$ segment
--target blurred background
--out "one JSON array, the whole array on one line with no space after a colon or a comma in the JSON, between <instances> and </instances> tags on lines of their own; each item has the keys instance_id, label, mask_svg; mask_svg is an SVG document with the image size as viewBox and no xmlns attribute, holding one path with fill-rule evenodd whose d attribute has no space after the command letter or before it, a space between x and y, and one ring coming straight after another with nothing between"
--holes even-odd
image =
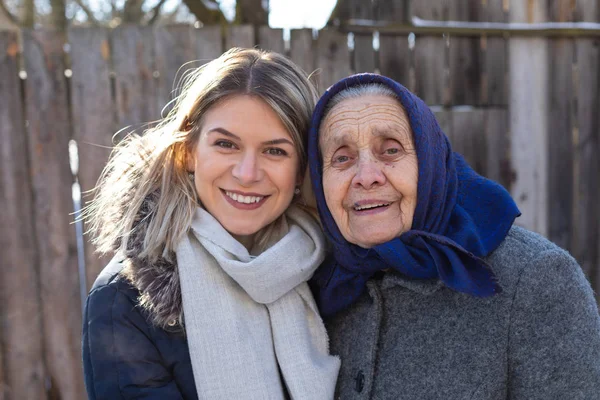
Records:
<instances>
[{"instance_id":1,"label":"blurred background","mask_svg":"<svg viewBox=\"0 0 600 400\"><path fill-rule=\"evenodd\" d=\"M569 251L579 262L596 292L600 286L600 0L194 0L0 0L0 399L85 399L80 350L82 305L93 281L108 260L97 257L83 235L86 227L74 222L95 184L115 142L129 131L139 130L168 111L167 103L177 94L177 83L187 69L199 66L233 46L262 48L284 53L311 74L320 93L337 80L355 72L379 72L402 83L429 103L456 151L461 152L477 171L509 188L523 213L516 223L543 234Z\"/></svg>"}]
</instances>

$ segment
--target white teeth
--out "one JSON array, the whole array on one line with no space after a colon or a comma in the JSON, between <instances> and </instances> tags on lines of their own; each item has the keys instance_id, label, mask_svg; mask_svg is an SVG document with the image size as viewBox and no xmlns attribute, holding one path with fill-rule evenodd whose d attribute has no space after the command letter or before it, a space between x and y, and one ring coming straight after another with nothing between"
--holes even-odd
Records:
<instances>
[{"instance_id":1,"label":"white teeth","mask_svg":"<svg viewBox=\"0 0 600 400\"><path fill-rule=\"evenodd\" d=\"M238 195L238 194L226 191L226 195L231 198L235 201L241 203L247 204L256 203L260 201L265 197L263 196L248 196Z\"/></svg>"},{"instance_id":2,"label":"white teeth","mask_svg":"<svg viewBox=\"0 0 600 400\"><path fill-rule=\"evenodd\" d=\"M353 208L357 211L359 211L374 208L378 207L385 206L389 205L391 203L380 203L378 204L374 204L359 206Z\"/></svg>"}]
</instances>

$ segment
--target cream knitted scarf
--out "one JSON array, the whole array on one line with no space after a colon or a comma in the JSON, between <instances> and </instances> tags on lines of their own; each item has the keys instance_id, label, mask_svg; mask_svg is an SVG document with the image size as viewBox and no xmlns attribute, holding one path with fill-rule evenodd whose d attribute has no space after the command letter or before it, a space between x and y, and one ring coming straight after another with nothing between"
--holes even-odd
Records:
<instances>
[{"instance_id":1,"label":"cream knitted scarf","mask_svg":"<svg viewBox=\"0 0 600 400\"><path fill-rule=\"evenodd\" d=\"M289 229L275 244L256 257L251 256L247 249L230 235L211 214L200 208L196 212L189 232L179 245L176 251L181 287L186 331L193 371L199 399L258 399L284 399L286 391L293 399L328 400L333 398L340 362L339 358L329 355L327 334L306 281L310 278L325 256L325 239L319 226L307 213L292 206L286 213Z\"/></svg>"}]
</instances>

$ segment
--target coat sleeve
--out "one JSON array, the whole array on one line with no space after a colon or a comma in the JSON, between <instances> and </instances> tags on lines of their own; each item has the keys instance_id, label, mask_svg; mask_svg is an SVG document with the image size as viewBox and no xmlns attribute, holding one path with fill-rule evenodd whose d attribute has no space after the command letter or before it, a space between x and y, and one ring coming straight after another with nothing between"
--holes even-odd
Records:
<instances>
[{"instance_id":1,"label":"coat sleeve","mask_svg":"<svg viewBox=\"0 0 600 400\"><path fill-rule=\"evenodd\" d=\"M509 337L508 371L509 375L509 398L514 400L529 399L589 399L596 398L600 392L600 318L592 290L581 269L575 260L562 250L548 250L538 255L531 265L522 272L513 300Z\"/></svg>"},{"instance_id":2,"label":"coat sleeve","mask_svg":"<svg viewBox=\"0 0 600 400\"><path fill-rule=\"evenodd\" d=\"M87 300L84 313L82 347L86 389L90 400L141 399L152 400L164 399L175 400L183 398L172 376L162 362L161 357L151 338L148 324L129 298L112 286L104 286L92 291Z\"/></svg>"}]
</instances>

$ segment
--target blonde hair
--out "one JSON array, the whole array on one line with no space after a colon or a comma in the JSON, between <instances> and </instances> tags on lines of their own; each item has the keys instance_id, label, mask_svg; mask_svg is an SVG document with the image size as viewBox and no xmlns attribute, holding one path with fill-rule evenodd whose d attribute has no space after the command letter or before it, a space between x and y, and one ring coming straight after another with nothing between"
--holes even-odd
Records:
<instances>
[{"instance_id":1,"label":"blonde hair","mask_svg":"<svg viewBox=\"0 0 600 400\"><path fill-rule=\"evenodd\" d=\"M161 256L170 260L176 245L189 228L195 209L199 204L195 187L186 169L188 155L197 142L203 117L207 110L225 98L236 95L256 96L267 103L279 117L289 133L299 155L299 171L304 172L307 166L306 144L311 114L316 100L316 92L305 73L296 65L280 54L253 49L234 48L207 64L187 74L173 108L157 126L146 131L143 135L131 134L115 147L94 191L95 197L83 212L98 252L105 253L127 249L128 241L140 218L144 218L147 229L138 257L154 260ZM280 217L256 235L255 245L268 244L281 221Z\"/></svg>"}]
</instances>

